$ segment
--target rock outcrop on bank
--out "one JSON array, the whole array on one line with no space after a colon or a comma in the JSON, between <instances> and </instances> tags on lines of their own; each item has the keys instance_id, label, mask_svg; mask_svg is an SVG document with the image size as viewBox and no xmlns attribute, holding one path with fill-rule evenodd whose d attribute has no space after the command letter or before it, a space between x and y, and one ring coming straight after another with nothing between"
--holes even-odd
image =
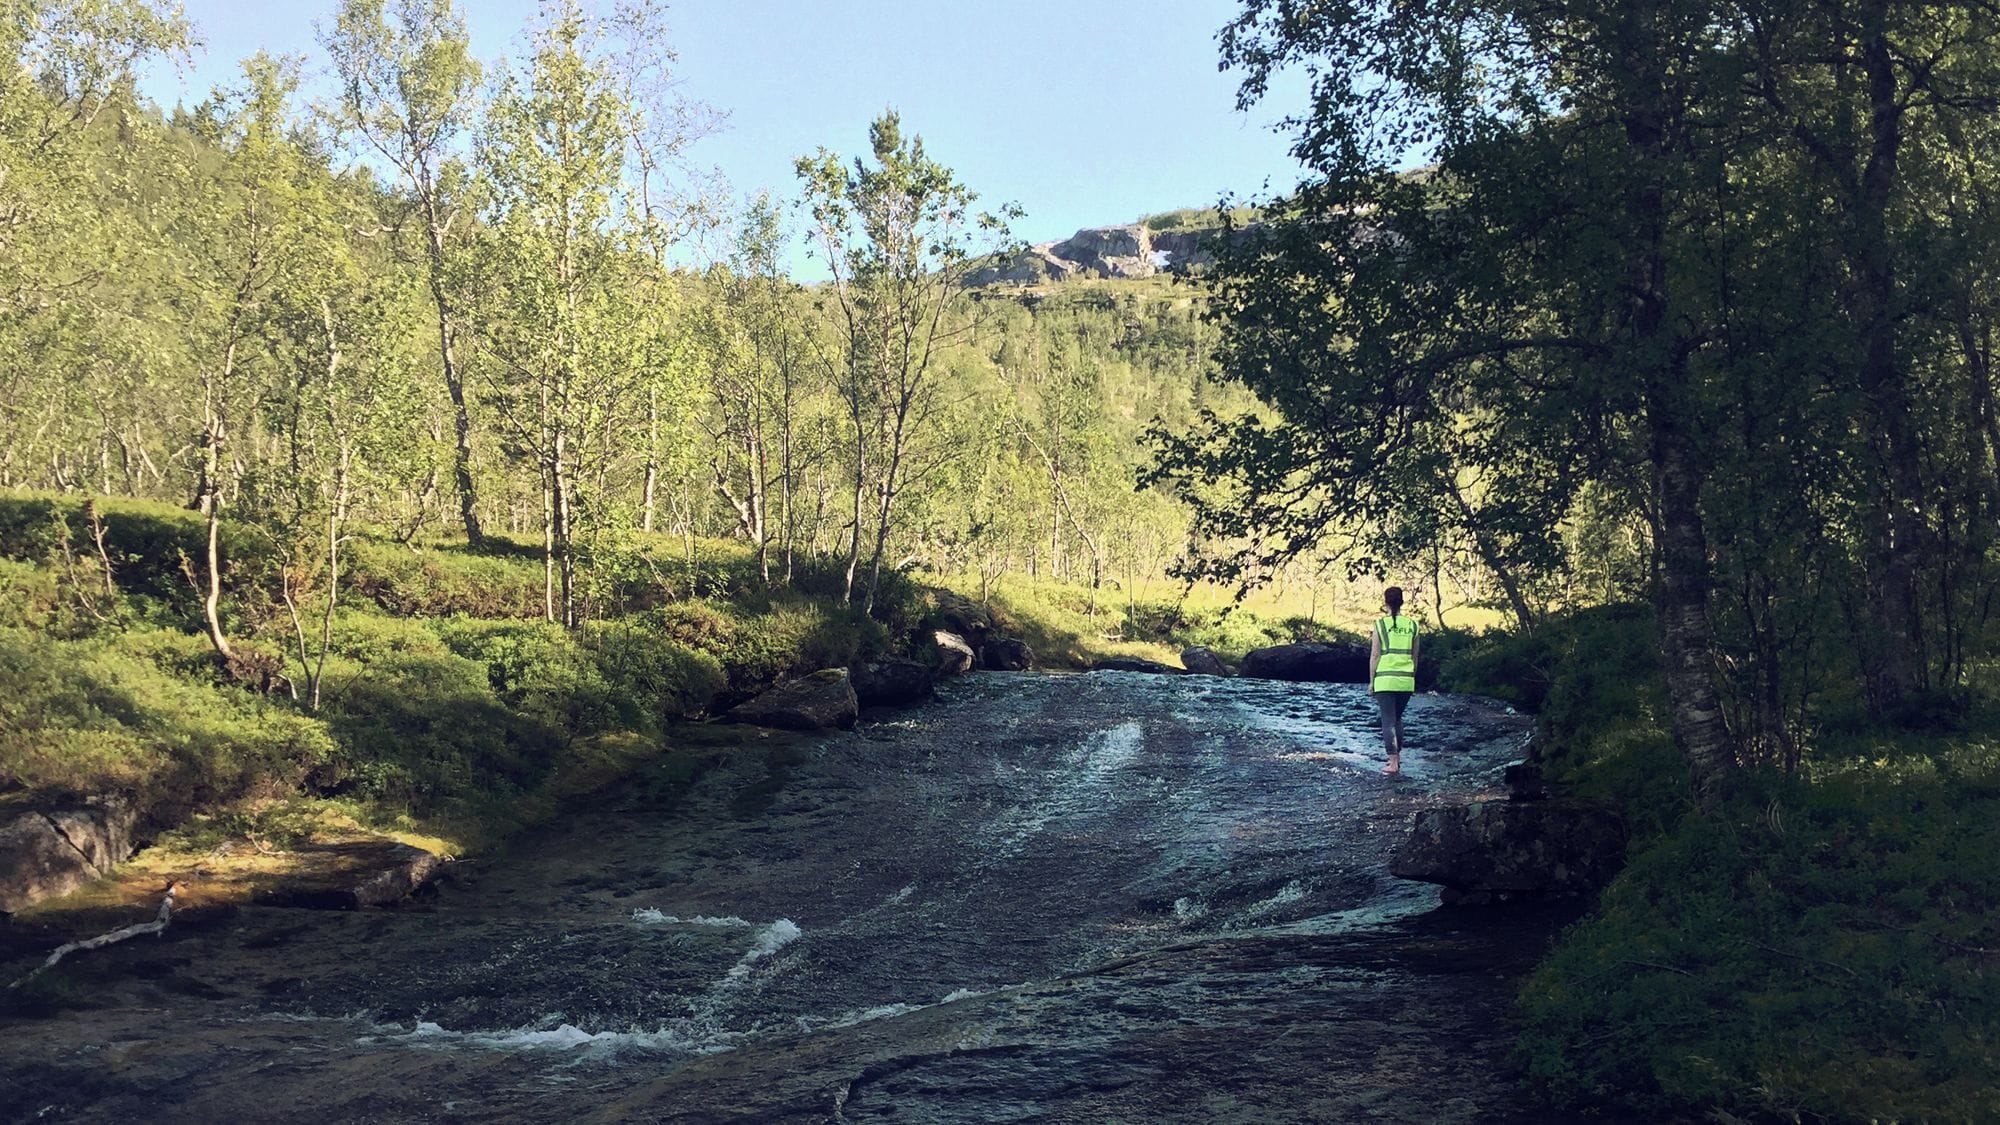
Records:
<instances>
[{"instance_id":1,"label":"rock outcrop on bank","mask_svg":"<svg viewBox=\"0 0 2000 1125\"><path fill-rule=\"evenodd\" d=\"M1446 902L1475 903L1526 896L1576 895L1594 892L1607 884L1624 864L1625 827L1616 807L1608 803L1580 798L1558 797L1542 800L1487 799L1418 813L1410 835L1391 858L1390 873L1398 877L1439 884L1446 889Z\"/></svg>"},{"instance_id":2,"label":"rock outcrop on bank","mask_svg":"<svg viewBox=\"0 0 2000 1125\"><path fill-rule=\"evenodd\" d=\"M1225 677L1235 674L1214 652L1205 646L1193 646L1184 649L1180 655L1182 663L1186 671L1191 674Z\"/></svg>"},{"instance_id":3,"label":"rock outcrop on bank","mask_svg":"<svg viewBox=\"0 0 2000 1125\"><path fill-rule=\"evenodd\" d=\"M136 811L123 801L109 798L95 802L49 809L26 809L0 820L0 915L12 914L39 901L72 892L130 857L135 847Z\"/></svg>"},{"instance_id":4,"label":"rock outcrop on bank","mask_svg":"<svg viewBox=\"0 0 2000 1125\"><path fill-rule=\"evenodd\" d=\"M726 713L725 718L731 721L788 730L807 731L851 727L857 719L859 703L846 668L821 670L797 679L778 684Z\"/></svg>"},{"instance_id":5,"label":"rock outcrop on bank","mask_svg":"<svg viewBox=\"0 0 2000 1125\"><path fill-rule=\"evenodd\" d=\"M1303 682L1362 683L1367 677L1369 649L1363 645L1347 643L1298 643L1255 649L1246 654L1242 666L1242 674L1247 677Z\"/></svg>"},{"instance_id":6,"label":"rock outcrop on bank","mask_svg":"<svg viewBox=\"0 0 2000 1125\"><path fill-rule=\"evenodd\" d=\"M910 659L886 657L855 664L849 668L849 679L860 706L867 707L912 705L932 698L935 693L936 670L933 665Z\"/></svg>"}]
</instances>

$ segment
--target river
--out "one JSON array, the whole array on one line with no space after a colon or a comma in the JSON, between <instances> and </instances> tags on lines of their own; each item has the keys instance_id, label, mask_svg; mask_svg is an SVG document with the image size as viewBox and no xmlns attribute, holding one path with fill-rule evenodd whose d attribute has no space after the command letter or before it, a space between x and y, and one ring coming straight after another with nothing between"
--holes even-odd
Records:
<instances>
[{"instance_id":1,"label":"river","mask_svg":"<svg viewBox=\"0 0 2000 1125\"><path fill-rule=\"evenodd\" d=\"M0 1119L323 1121L1540 1121L1503 1074L1510 992L1562 919L1537 909L1436 910L1436 889L1388 877L1385 860L1418 809L1495 785L1500 766L1520 754L1526 721L1472 699L1423 695L1410 706L1405 777L1381 778L1372 703L1360 687L1118 673L994 674L947 683L937 703L874 717L849 733L740 737L689 787L649 768L494 856L453 864L434 895L400 910L345 913L251 906L80 957L92 1003L41 1019L0 1021Z\"/></svg>"}]
</instances>

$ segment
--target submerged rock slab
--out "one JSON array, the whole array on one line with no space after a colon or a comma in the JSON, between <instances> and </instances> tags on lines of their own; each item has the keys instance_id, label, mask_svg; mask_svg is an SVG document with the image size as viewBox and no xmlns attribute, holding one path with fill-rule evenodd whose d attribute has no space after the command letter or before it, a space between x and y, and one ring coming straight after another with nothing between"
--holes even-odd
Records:
<instances>
[{"instance_id":1,"label":"submerged rock slab","mask_svg":"<svg viewBox=\"0 0 2000 1125\"><path fill-rule=\"evenodd\" d=\"M1389 871L1397 877L1439 884L1456 893L1459 901L1525 894L1576 894L1592 892L1609 882L1623 864L1625 836L1622 818L1611 804L1576 797L1528 801L1492 799L1418 812L1410 836L1391 857Z\"/></svg>"},{"instance_id":2,"label":"submerged rock slab","mask_svg":"<svg viewBox=\"0 0 2000 1125\"><path fill-rule=\"evenodd\" d=\"M851 727L857 719L858 700L846 669L826 669L776 686L729 711L724 717L731 721L790 730L807 731Z\"/></svg>"},{"instance_id":3,"label":"submerged rock slab","mask_svg":"<svg viewBox=\"0 0 2000 1125\"><path fill-rule=\"evenodd\" d=\"M386 838L366 837L300 845L282 854L288 862L263 875L253 877L252 899L260 903L295 907L344 910L395 905L407 899L437 875L445 859L429 851Z\"/></svg>"},{"instance_id":4,"label":"submerged rock slab","mask_svg":"<svg viewBox=\"0 0 2000 1125\"><path fill-rule=\"evenodd\" d=\"M1123 671L1162 675L1183 675L1187 670L1162 663L1138 658L1115 657L1098 660L1091 665L1090 671Z\"/></svg>"}]
</instances>

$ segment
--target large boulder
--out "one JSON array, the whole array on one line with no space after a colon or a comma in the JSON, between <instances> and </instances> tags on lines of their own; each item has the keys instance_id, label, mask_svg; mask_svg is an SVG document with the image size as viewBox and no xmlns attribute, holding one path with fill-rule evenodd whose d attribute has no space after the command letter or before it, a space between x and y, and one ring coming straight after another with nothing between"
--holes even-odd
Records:
<instances>
[{"instance_id":1,"label":"large boulder","mask_svg":"<svg viewBox=\"0 0 2000 1125\"><path fill-rule=\"evenodd\" d=\"M1617 873L1624 860L1625 828L1616 808L1608 803L1570 797L1525 801L1490 799L1418 812L1410 835L1392 856L1389 869L1394 876L1443 885L1454 901L1482 901L1495 897L1587 893L1602 887Z\"/></svg>"},{"instance_id":2,"label":"large boulder","mask_svg":"<svg viewBox=\"0 0 2000 1125\"><path fill-rule=\"evenodd\" d=\"M948 632L960 638L975 652L984 645L994 631L994 624L987 608L979 603L947 592L939 592L937 608L925 617L924 627L936 631Z\"/></svg>"},{"instance_id":3,"label":"large boulder","mask_svg":"<svg viewBox=\"0 0 2000 1125\"><path fill-rule=\"evenodd\" d=\"M858 702L862 706L902 706L921 702L933 697L936 674L933 666L918 661L899 658L883 658L850 666L849 677Z\"/></svg>"},{"instance_id":4,"label":"large boulder","mask_svg":"<svg viewBox=\"0 0 2000 1125\"><path fill-rule=\"evenodd\" d=\"M1019 671L1031 669L1034 664L1034 654L1030 646L1021 640L1012 638L997 638L988 641L981 649L981 666L988 669L1007 671Z\"/></svg>"},{"instance_id":5,"label":"large boulder","mask_svg":"<svg viewBox=\"0 0 2000 1125\"><path fill-rule=\"evenodd\" d=\"M945 676L961 675L972 670L976 666L977 656L971 644L961 635L948 630L934 630L932 636L932 647L934 667L937 674Z\"/></svg>"},{"instance_id":6,"label":"large boulder","mask_svg":"<svg viewBox=\"0 0 2000 1125\"><path fill-rule=\"evenodd\" d=\"M1192 674L1228 677L1232 673L1227 665L1208 648L1204 646L1193 646L1182 650L1181 661L1187 672Z\"/></svg>"},{"instance_id":7,"label":"large boulder","mask_svg":"<svg viewBox=\"0 0 2000 1125\"><path fill-rule=\"evenodd\" d=\"M846 669L826 669L776 686L726 712L725 718L732 721L790 730L809 731L852 726L858 715L858 700Z\"/></svg>"},{"instance_id":8,"label":"large boulder","mask_svg":"<svg viewBox=\"0 0 2000 1125\"><path fill-rule=\"evenodd\" d=\"M1354 644L1299 643L1255 649L1245 655L1241 672L1246 677L1292 681L1360 683L1366 681L1369 650L1367 646Z\"/></svg>"},{"instance_id":9,"label":"large boulder","mask_svg":"<svg viewBox=\"0 0 2000 1125\"><path fill-rule=\"evenodd\" d=\"M137 815L122 801L110 800L101 803L52 811L24 810L0 821L0 914L12 914L35 902L71 892L128 858L134 849L132 836Z\"/></svg>"}]
</instances>

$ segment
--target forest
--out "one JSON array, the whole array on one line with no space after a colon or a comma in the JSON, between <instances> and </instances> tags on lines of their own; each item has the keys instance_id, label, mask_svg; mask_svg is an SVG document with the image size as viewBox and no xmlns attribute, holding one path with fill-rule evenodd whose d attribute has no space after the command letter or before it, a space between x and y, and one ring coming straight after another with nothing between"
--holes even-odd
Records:
<instances>
[{"instance_id":1,"label":"forest","mask_svg":"<svg viewBox=\"0 0 2000 1125\"><path fill-rule=\"evenodd\" d=\"M1991 370L2000 275L2000 9L1979 2L1245 2L1218 44L1250 107L1287 71L1311 79L1288 124L1308 179L1270 198L1153 215L1142 226L1204 232L1214 263L1157 277L968 285L975 269L1018 252L1020 216L925 153L918 115L889 112L797 160L793 193L732 200L693 156L716 116L677 85L663 7L550 0L520 60L482 67L454 0L342 0L312 60L258 55L198 105L163 108L138 95L134 75L185 56L197 31L165 0L7 0L0 98L0 807L59 794L128 793L168 842L365 829L461 850L491 845L656 751L668 732L792 675L912 649L943 604L980 603L1054 667L1333 638L1370 618L1378 579L1415 587L1444 685L1535 711L1539 764L1562 790L1620 802L1633 861L1522 987L1518 1078L1550 1107L1726 1120L1977 1120L2000 1114L2000 697L2000 404ZM788 250L803 245L823 281L792 277Z\"/></svg>"}]
</instances>

